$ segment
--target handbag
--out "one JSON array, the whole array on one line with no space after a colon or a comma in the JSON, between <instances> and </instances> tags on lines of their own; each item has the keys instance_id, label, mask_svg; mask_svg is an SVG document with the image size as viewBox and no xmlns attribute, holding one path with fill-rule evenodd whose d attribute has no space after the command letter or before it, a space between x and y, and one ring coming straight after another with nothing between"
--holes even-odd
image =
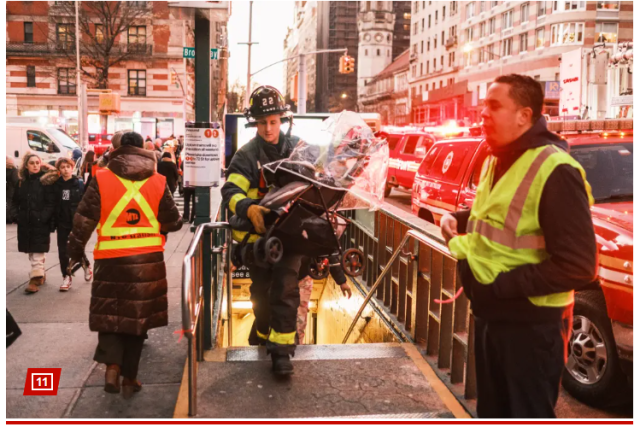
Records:
<instances>
[{"instance_id":1,"label":"handbag","mask_svg":"<svg viewBox=\"0 0 640 427\"><path fill-rule=\"evenodd\" d=\"M6 345L7 349L21 334L21 331L17 323L7 308L6 313Z\"/></svg>"}]
</instances>

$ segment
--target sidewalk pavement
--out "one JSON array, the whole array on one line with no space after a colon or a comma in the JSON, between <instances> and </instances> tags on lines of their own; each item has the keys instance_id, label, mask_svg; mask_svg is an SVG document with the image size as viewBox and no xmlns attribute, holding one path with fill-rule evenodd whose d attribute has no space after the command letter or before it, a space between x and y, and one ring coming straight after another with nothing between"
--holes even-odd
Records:
<instances>
[{"instance_id":1,"label":"sidewalk pavement","mask_svg":"<svg viewBox=\"0 0 640 427\"><path fill-rule=\"evenodd\" d=\"M187 353L186 338L178 343L178 335L173 332L181 329L181 263L192 236L189 225L185 224L179 232L169 234L165 252L165 260L167 267L169 314L169 326L151 330L143 348L139 379L143 385L142 391L129 400L124 400L121 395L104 393L104 365L99 365L92 360L97 342L97 333L89 331L88 323L91 285L84 281L82 269L76 273L71 290L65 293L59 291L62 280L58 259L55 233L52 235L50 252L46 255L47 280L38 293L29 295L24 292L28 279L29 263L27 254L19 253L17 247L17 225L6 226L6 292L7 306L22 330L22 334L6 352L6 418L59 418L63 417L82 418L172 418L183 373ZM62 368L61 377L57 396L23 396L27 368ZM87 255L93 264L92 250L96 240L95 232L87 247Z\"/></svg>"}]
</instances>

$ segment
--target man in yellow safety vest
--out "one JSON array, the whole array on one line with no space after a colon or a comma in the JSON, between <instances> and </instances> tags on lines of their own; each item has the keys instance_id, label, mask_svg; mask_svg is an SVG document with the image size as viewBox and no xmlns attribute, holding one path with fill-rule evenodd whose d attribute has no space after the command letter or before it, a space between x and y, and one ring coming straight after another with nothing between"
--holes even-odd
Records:
<instances>
[{"instance_id":1,"label":"man in yellow safety vest","mask_svg":"<svg viewBox=\"0 0 640 427\"><path fill-rule=\"evenodd\" d=\"M597 250L590 208L593 200L584 170L569 154L567 142L548 131L542 112L544 95L538 81L523 75L499 76L489 87L482 112L483 128L491 151L483 167L474 203L471 209L442 217L441 228L452 254L458 261L458 273L474 314L478 417L492 418L511 417L517 418L554 417L572 319L574 292L596 280Z\"/></svg>"}]
</instances>

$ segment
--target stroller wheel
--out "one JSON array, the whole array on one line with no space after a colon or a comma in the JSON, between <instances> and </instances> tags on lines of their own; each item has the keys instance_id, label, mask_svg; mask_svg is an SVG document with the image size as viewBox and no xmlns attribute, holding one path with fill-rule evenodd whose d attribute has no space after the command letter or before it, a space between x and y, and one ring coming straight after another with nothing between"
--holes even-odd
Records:
<instances>
[{"instance_id":1,"label":"stroller wheel","mask_svg":"<svg viewBox=\"0 0 640 427\"><path fill-rule=\"evenodd\" d=\"M265 250L265 244L266 238L260 237L254 242L253 247L253 259L256 265L260 267L267 267L268 263Z\"/></svg>"},{"instance_id":2,"label":"stroller wheel","mask_svg":"<svg viewBox=\"0 0 640 427\"><path fill-rule=\"evenodd\" d=\"M241 252L242 264L248 267L254 264L254 258L252 248L250 245L244 245L241 250Z\"/></svg>"},{"instance_id":3,"label":"stroller wheel","mask_svg":"<svg viewBox=\"0 0 640 427\"><path fill-rule=\"evenodd\" d=\"M237 268L239 268L243 266L241 252L239 245L233 245L232 248L231 258L232 264Z\"/></svg>"},{"instance_id":4,"label":"stroller wheel","mask_svg":"<svg viewBox=\"0 0 640 427\"><path fill-rule=\"evenodd\" d=\"M328 259L319 257L311 260L309 267L309 276L315 280L321 280L326 278L329 274L329 266Z\"/></svg>"},{"instance_id":5,"label":"stroller wheel","mask_svg":"<svg viewBox=\"0 0 640 427\"><path fill-rule=\"evenodd\" d=\"M284 250L283 245L281 241L278 237L270 237L266 242L265 247L266 259L269 263L274 264L278 262L282 259Z\"/></svg>"},{"instance_id":6,"label":"stroller wheel","mask_svg":"<svg viewBox=\"0 0 640 427\"><path fill-rule=\"evenodd\" d=\"M344 252L342 259L342 266L345 273L350 276L355 277L361 275L364 270L365 266L365 260L364 253L358 249L352 248Z\"/></svg>"}]
</instances>

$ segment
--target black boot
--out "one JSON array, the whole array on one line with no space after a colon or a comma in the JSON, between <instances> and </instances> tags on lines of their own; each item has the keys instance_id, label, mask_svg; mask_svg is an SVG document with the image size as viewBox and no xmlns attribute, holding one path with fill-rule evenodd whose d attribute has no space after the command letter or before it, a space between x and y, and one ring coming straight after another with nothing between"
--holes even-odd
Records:
<instances>
[{"instance_id":1,"label":"black boot","mask_svg":"<svg viewBox=\"0 0 640 427\"><path fill-rule=\"evenodd\" d=\"M288 376L293 374L293 366L290 359L289 355L283 355L271 354L272 358L272 367L274 374L281 376Z\"/></svg>"}]
</instances>

